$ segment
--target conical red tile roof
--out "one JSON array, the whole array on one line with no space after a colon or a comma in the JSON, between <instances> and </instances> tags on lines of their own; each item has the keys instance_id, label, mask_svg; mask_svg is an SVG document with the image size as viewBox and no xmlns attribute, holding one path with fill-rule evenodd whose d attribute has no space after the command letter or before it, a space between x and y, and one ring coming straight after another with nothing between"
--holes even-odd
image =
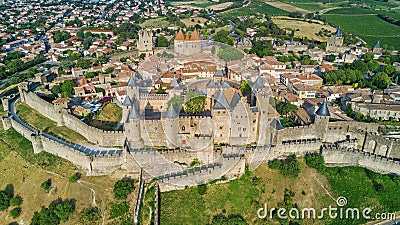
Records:
<instances>
[{"instance_id":1,"label":"conical red tile roof","mask_svg":"<svg viewBox=\"0 0 400 225\"><path fill-rule=\"evenodd\" d=\"M183 30L179 30L179 31L176 36L175 39L175 41L184 41L185 40L184 35L182 31Z\"/></svg>"}]
</instances>

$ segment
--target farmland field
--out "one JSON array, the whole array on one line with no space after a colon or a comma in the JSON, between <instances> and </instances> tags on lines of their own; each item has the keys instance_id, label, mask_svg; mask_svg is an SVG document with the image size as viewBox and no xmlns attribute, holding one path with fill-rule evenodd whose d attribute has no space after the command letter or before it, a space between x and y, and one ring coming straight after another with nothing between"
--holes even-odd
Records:
<instances>
[{"instance_id":1,"label":"farmland field","mask_svg":"<svg viewBox=\"0 0 400 225\"><path fill-rule=\"evenodd\" d=\"M374 15L324 15L328 22L337 26L341 26L343 31L349 33L355 34L367 42L369 47L374 46L379 40L383 45L392 46L396 49L400 49L400 42L398 41L400 38L400 27L386 22Z\"/></svg>"},{"instance_id":2,"label":"farmland field","mask_svg":"<svg viewBox=\"0 0 400 225\"><path fill-rule=\"evenodd\" d=\"M292 5L302 9L307 10L311 12L316 12L325 9L330 8L335 6L331 4L326 4L308 3L301 3L295 2L297 3L289 3Z\"/></svg>"},{"instance_id":3,"label":"farmland field","mask_svg":"<svg viewBox=\"0 0 400 225\"><path fill-rule=\"evenodd\" d=\"M302 8L297 7L291 4L289 4L281 2L273 1L272 2L266 1L267 4L280 9L290 12L301 12L303 15L309 13L309 11Z\"/></svg>"},{"instance_id":4,"label":"farmland field","mask_svg":"<svg viewBox=\"0 0 400 225\"><path fill-rule=\"evenodd\" d=\"M319 21L317 21L321 23L314 22L314 24L304 20L287 17L278 16L272 18L272 21L280 27L280 28L285 29L296 30L294 36L299 38L304 37L324 42L328 40L328 37L322 37L317 35L317 33L323 29L330 30L328 31L335 32L336 28L326 25Z\"/></svg>"},{"instance_id":5,"label":"farmland field","mask_svg":"<svg viewBox=\"0 0 400 225\"><path fill-rule=\"evenodd\" d=\"M359 8L340 8L338 9L334 9L329 11L325 13L326 15L333 14L377 14L381 12L376 10L371 9Z\"/></svg>"},{"instance_id":6,"label":"farmland field","mask_svg":"<svg viewBox=\"0 0 400 225\"><path fill-rule=\"evenodd\" d=\"M256 13L268 15L286 15L289 13L286 11L267 4L265 2L258 0L252 0L250 4L248 6L230 10L221 13L219 14L223 17L231 17L244 16L253 15Z\"/></svg>"}]
</instances>

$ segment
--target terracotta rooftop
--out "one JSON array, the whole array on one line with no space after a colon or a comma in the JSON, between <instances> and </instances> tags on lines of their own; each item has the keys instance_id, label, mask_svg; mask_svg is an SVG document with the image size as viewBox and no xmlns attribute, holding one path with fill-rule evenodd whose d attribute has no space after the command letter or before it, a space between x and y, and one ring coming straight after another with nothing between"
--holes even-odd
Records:
<instances>
[{"instance_id":1,"label":"terracotta rooftop","mask_svg":"<svg viewBox=\"0 0 400 225\"><path fill-rule=\"evenodd\" d=\"M197 31L195 30L197 29L195 29L192 34L191 38L189 39L192 41L200 41L200 37Z\"/></svg>"},{"instance_id":2,"label":"terracotta rooftop","mask_svg":"<svg viewBox=\"0 0 400 225\"><path fill-rule=\"evenodd\" d=\"M183 30L179 30L179 31L176 36L175 41L184 41L185 40L184 35L182 31Z\"/></svg>"}]
</instances>

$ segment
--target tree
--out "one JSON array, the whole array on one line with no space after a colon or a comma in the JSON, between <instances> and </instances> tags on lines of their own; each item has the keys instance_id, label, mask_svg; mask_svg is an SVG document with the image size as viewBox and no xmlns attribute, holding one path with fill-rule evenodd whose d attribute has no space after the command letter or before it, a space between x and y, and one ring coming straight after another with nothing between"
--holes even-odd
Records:
<instances>
[{"instance_id":1,"label":"tree","mask_svg":"<svg viewBox=\"0 0 400 225\"><path fill-rule=\"evenodd\" d=\"M75 64L76 69L78 67L84 68L82 69L87 69L91 67L91 61L87 59L80 58L79 60L78 58L76 65Z\"/></svg>"},{"instance_id":2,"label":"tree","mask_svg":"<svg viewBox=\"0 0 400 225\"><path fill-rule=\"evenodd\" d=\"M370 71L374 71L378 69L379 67L379 63L377 61L373 60L369 61L368 60L367 66L368 64L368 70Z\"/></svg>"},{"instance_id":3,"label":"tree","mask_svg":"<svg viewBox=\"0 0 400 225\"><path fill-rule=\"evenodd\" d=\"M216 33L217 34L213 36L213 40L218 42L227 44L232 46L234 45L234 41L233 37L230 37L229 35L229 31L225 30L220 30L220 31Z\"/></svg>"},{"instance_id":4,"label":"tree","mask_svg":"<svg viewBox=\"0 0 400 225\"><path fill-rule=\"evenodd\" d=\"M298 111L298 107L295 105L288 103L286 104L280 104L276 109L279 114L285 116L286 118L289 114L296 113Z\"/></svg>"},{"instance_id":5,"label":"tree","mask_svg":"<svg viewBox=\"0 0 400 225\"><path fill-rule=\"evenodd\" d=\"M69 201L65 201L65 202L58 204L54 207L54 212L61 221L65 222L68 218L70 214L74 211L74 206L73 202Z\"/></svg>"},{"instance_id":6,"label":"tree","mask_svg":"<svg viewBox=\"0 0 400 225\"><path fill-rule=\"evenodd\" d=\"M81 211L81 215L80 220L82 224L98 224L97 222L101 219L101 215L100 211L98 207L88 207L90 208L86 208Z\"/></svg>"},{"instance_id":7,"label":"tree","mask_svg":"<svg viewBox=\"0 0 400 225\"><path fill-rule=\"evenodd\" d=\"M108 74L112 74L114 72L114 68L113 67L110 67L106 68L105 72Z\"/></svg>"},{"instance_id":8,"label":"tree","mask_svg":"<svg viewBox=\"0 0 400 225\"><path fill-rule=\"evenodd\" d=\"M188 92L186 93L185 106L185 112L189 114L195 114L202 113L205 109L205 96L199 94L195 92Z\"/></svg>"},{"instance_id":9,"label":"tree","mask_svg":"<svg viewBox=\"0 0 400 225\"><path fill-rule=\"evenodd\" d=\"M184 100L179 96L173 96L167 103L168 109L172 106L176 109L181 109L184 102Z\"/></svg>"},{"instance_id":10,"label":"tree","mask_svg":"<svg viewBox=\"0 0 400 225\"><path fill-rule=\"evenodd\" d=\"M87 72L83 75L87 78L93 78L98 74L96 72L90 71L91 72Z\"/></svg>"},{"instance_id":11,"label":"tree","mask_svg":"<svg viewBox=\"0 0 400 225\"><path fill-rule=\"evenodd\" d=\"M310 168L315 168L316 170L321 172L322 171L325 169L324 161L324 157L320 154L314 153L310 153L305 156L307 166L312 167Z\"/></svg>"},{"instance_id":12,"label":"tree","mask_svg":"<svg viewBox=\"0 0 400 225\"><path fill-rule=\"evenodd\" d=\"M390 65L385 65L383 68L383 72L384 72L389 75L393 74L396 70L394 66Z\"/></svg>"},{"instance_id":13,"label":"tree","mask_svg":"<svg viewBox=\"0 0 400 225\"><path fill-rule=\"evenodd\" d=\"M270 168L275 169L279 169L280 173L283 175L288 176L297 177L300 172L300 166L295 154L292 154L283 160L274 160L269 162L268 165Z\"/></svg>"},{"instance_id":14,"label":"tree","mask_svg":"<svg viewBox=\"0 0 400 225\"><path fill-rule=\"evenodd\" d=\"M76 173L69 178L69 182L74 183L75 183L80 179L81 175L78 173Z\"/></svg>"},{"instance_id":15,"label":"tree","mask_svg":"<svg viewBox=\"0 0 400 225\"><path fill-rule=\"evenodd\" d=\"M330 54L330 55L326 57L326 60L329 62L335 62L333 61L337 58L336 57L334 54Z\"/></svg>"},{"instance_id":16,"label":"tree","mask_svg":"<svg viewBox=\"0 0 400 225\"><path fill-rule=\"evenodd\" d=\"M17 206L21 205L23 200L21 196L16 196L10 199L10 205L13 206Z\"/></svg>"},{"instance_id":17,"label":"tree","mask_svg":"<svg viewBox=\"0 0 400 225\"><path fill-rule=\"evenodd\" d=\"M6 191L2 190L0 190L0 211L3 211L7 209L10 205L10 197Z\"/></svg>"},{"instance_id":18,"label":"tree","mask_svg":"<svg viewBox=\"0 0 400 225\"><path fill-rule=\"evenodd\" d=\"M376 73L372 78L372 84L379 88L379 89L383 89L387 87L390 83L391 85L391 80L388 75L384 72L378 72L380 73Z\"/></svg>"},{"instance_id":19,"label":"tree","mask_svg":"<svg viewBox=\"0 0 400 225\"><path fill-rule=\"evenodd\" d=\"M204 195L206 193L207 189L207 185L205 184L200 184L197 186L197 190L200 195Z\"/></svg>"},{"instance_id":20,"label":"tree","mask_svg":"<svg viewBox=\"0 0 400 225\"><path fill-rule=\"evenodd\" d=\"M61 69L65 71L69 71L73 68L74 64L72 61L66 60L67 61L62 61L59 65Z\"/></svg>"},{"instance_id":21,"label":"tree","mask_svg":"<svg viewBox=\"0 0 400 225\"><path fill-rule=\"evenodd\" d=\"M18 217L21 213L21 208L19 207L15 207L17 208L13 208L10 212L10 216L14 219Z\"/></svg>"},{"instance_id":22,"label":"tree","mask_svg":"<svg viewBox=\"0 0 400 225\"><path fill-rule=\"evenodd\" d=\"M374 54L369 52L370 53L365 53L362 57L362 59L365 59L363 60L367 62L373 59L374 58Z\"/></svg>"},{"instance_id":23,"label":"tree","mask_svg":"<svg viewBox=\"0 0 400 225\"><path fill-rule=\"evenodd\" d=\"M41 188L46 191L48 191L50 189L51 185L51 179L49 179L45 181L41 184Z\"/></svg>"},{"instance_id":24,"label":"tree","mask_svg":"<svg viewBox=\"0 0 400 225\"><path fill-rule=\"evenodd\" d=\"M243 94L247 94L251 93L251 88L247 80L242 80L240 90Z\"/></svg>"},{"instance_id":25,"label":"tree","mask_svg":"<svg viewBox=\"0 0 400 225\"><path fill-rule=\"evenodd\" d=\"M76 87L76 84L71 80L65 80L62 84L61 89L62 87L62 96L63 98L67 98L71 96L74 92L74 87Z\"/></svg>"},{"instance_id":26,"label":"tree","mask_svg":"<svg viewBox=\"0 0 400 225\"><path fill-rule=\"evenodd\" d=\"M141 53L139 56L140 60L141 58L143 61L146 56L146 54L145 53Z\"/></svg>"},{"instance_id":27,"label":"tree","mask_svg":"<svg viewBox=\"0 0 400 225\"><path fill-rule=\"evenodd\" d=\"M271 42L269 41L255 41L253 44L251 49L250 52L257 55L257 56L261 57L273 54L271 51L272 51L273 47Z\"/></svg>"},{"instance_id":28,"label":"tree","mask_svg":"<svg viewBox=\"0 0 400 225\"><path fill-rule=\"evenodd\" d=\"M156 39L156 47L168 47L168 41L165 36L160 35L160 37L159 35Z\"/></svg>"},{"instance_id":29,"label":"tree","mask_svg":"<svg viewBox=\"0 0 400 225\"><path fill-rule=\"evenodd\" d=\"M119 200L121 200L126 199L129 194L133 191L134 187L133 180L129 179L124 179L126 180L120 180L115 183L114 186L113 193L114 191L114 197Z\"/></svg>"},{"instance_id":30,"label":"tree","mask_svg":"<svg viewBox=\"0 0 400 225\"><path fill-rule=\"evenodd\" d=\"M54 85L51 89L51 90L53 93L58 95L59 94L62 92L62 89L60 85Z\"/></svg>"}]
</instances>

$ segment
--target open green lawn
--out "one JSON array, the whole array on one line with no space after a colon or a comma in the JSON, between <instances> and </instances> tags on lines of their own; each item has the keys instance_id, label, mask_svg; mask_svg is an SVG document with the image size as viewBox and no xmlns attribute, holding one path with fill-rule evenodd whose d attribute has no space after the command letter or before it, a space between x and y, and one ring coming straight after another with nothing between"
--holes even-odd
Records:
<instances>
[{"instance_id":1,"label":"open green lawn","mask_svg":"<svg viewBox=\"0 0 400 225\"><path fill-rule=\"evenodd\" d=\"M67 141L75 143L89 143L89 141L81 135L64 126L59 126L53 121L42 115L38 112L24 103L23 104L19 100L16 104L16 111L19 117L25 122L36 129L51 134L60 138Z\"/></svg>"},{"instance_id":2,"label":"open green lawn","mask_svg":"<svg viewBox=\"0 0 400 225\"><path fill-rule=\"evenodd\" d=\"M169 22L164 19L166 18L162 17L158 17L160 18L150 19L149 19L139 25L143 28L158 26L165 26L169 25Z\"/></svg>"},{"instance_id":3,"label":"open green lawn","mask_svg":"<svg viewBox=\"0 0 400 225\"><path fill-rule=\"evenodd\" d=\"M386 22L374 15L339 15L324 15L328 22L336 26L340 25L343 31L349 33L356 35L360 37L367 42L369 47L374 46L379 40L382 45L392 46L399 51L400 47L400 27Z\"/></svg>"},{"instance_id":4,"label":"open green lawn","mask_svg":"<svg viewBox=\"0 0 400 225\"><path fill-rule=\"evenodd\" d=\"M278 224L276 219L264 221L257 218L257 210L267 202L269 208L276 207L283 202L284 189L286 188L294 192L293 203L298 205L300 209L307 207L312 207L320 210L325 207L336 206L336 199L340 196L347 197L347 206L360 208L369 207L374 211L370 214L378 212L396 212L400 210L400 201L393 196L400 196L400 184L389 175L382 175L359 167L327 168L322 172L317 172L305 165L301 157L300 160L302 167L298 178L291 178L285 177L275 170L271 169L265 164L261 165L256 171L247 173L240 178L225 184L208 185L206 194L200 195L196 187L183 190L162 193L161 208L161 224L206 224L210 222L214 214L240 214L250 224ZM326 219L322 220L306 220L300 221L300 224L364 224L366 220L339 220ZM382 188L377 191L376 184L381 184ZM289 221L279 221L287 225Z\"/></svg>"}]
</instances>

